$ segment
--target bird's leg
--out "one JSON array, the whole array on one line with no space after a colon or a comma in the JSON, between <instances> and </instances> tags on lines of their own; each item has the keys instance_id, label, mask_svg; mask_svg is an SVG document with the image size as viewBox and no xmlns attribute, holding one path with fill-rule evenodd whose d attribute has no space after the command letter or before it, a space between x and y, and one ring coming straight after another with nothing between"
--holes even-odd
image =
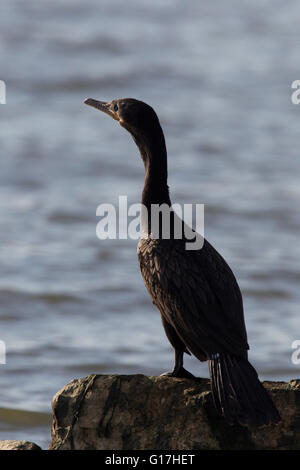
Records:
<instances>
[{"instance_id":1,"label":"bird's leg","mask_svg":"<svg viewBox=\"0 0 300 470\"><path fill-rule=\"evenodd\" d=\"M192 374L185 369L183 367L183 351L181 350L175 349L175 361L174 370L171 372L167 372L160 375L165 376L181 378L195 378Z\"/></svg>"}]
</instances>

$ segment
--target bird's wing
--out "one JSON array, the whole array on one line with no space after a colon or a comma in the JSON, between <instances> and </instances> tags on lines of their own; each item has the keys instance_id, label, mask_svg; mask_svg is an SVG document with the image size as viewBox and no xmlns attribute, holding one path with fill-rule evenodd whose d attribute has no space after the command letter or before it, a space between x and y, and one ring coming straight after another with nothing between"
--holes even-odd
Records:
<instances>
[{"instance_id":1,"label":"bird's wing","mask_svg":"<svg viewBox=\"0 0 300 470\"><path fill-rule=\"evenodd\" d=\"M203 356L203 349L208 355L219 352L228 352L239 355L245 355L248 348L246 330L244 320L242 296L234 275L225 261L217 251L205 240L202 250L185 250L185 244L180 240L160 240L154 247L149 244L149 256L144 258L141 268L146 285L153 299L164 317L175 329L189 350L195 355Z\"/></svg>"}]
</instances>

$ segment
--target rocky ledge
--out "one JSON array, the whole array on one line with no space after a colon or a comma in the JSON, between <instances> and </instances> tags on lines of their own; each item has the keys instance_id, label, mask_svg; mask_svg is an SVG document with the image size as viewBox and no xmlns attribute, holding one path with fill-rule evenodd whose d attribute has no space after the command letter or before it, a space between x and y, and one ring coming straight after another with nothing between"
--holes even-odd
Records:
<instances>
[{"instance_id":1,"label":"rocky ledge","mask_svg":"<svg viewBox=\"0 0 300 470\"><path fill-rule=\"evenodd\" d=\"M0 441L0 451L7 450L5 451L18 450L24 450L37 451L37 450L41 451L42 449L37 445L35 443L23 440L19 441L15 440L4 440Z\"/></svg>"},{"instance_id":2,"label":"rocky ledge","mask_svg":"<svg viewBox=\"0 0 300 470\"><path fill-rule=\"evenodd\" d=\"M263 382L264 385L271 395L282 417L282 422L275 426L269 426L258 429L251 429L237 425L229 426L215 413L208 379L199 379L195 380L170 378L165 376L157 377L148 377L141 375L91 375L85 378L73 380L56 394L52 402L53 410L52 441L50 449L55 450L79 449L132 450L146 449L157 450L236 449L300 449L300 378L287 383L281 382Z\"/></svg>"}]
</instances>

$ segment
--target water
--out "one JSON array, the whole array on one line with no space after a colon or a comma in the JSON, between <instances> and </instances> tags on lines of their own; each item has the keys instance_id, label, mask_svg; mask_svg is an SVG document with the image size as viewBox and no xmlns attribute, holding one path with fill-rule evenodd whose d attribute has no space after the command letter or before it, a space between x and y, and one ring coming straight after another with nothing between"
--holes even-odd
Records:
<instances>
[{"instance_id":1,"label":"water","mask_svg":"<svg viewBox=\"0 0 300 470\"><path fill-rule=\"evenodd\" d=\"M0 35L1 77L7 84L7 105L1 105L0 147L1 151L0 315L1 339L7 344L7 365L1 365L0 390L0 438L32 439L46 449L50 440L50 402L55 392L72 379L94 373L134 373L157 374L170 369L174 356L143 284L136 259L136 241L99 241L96 237L96 207L103 202L117 203L119 195L128 195L129 201L139 202L143 179L143 169L136 148L129 135L109 118L81 103L88 96L104 100L129 96L149 102L158 112L165 133L169 156L169 183L173 202L205 203L205 234L232 266L243 292L251 358L262 379L287 380L299 376L299 367L291 362L291 342L299 338L300 273L299 216L299 108L291 103L291 82L300 78L298 63L298 27L300 19L300 2L292 0L287 8L282 2L266 0L215 2L145 1L64 1L2 0L0 10ZM187 357L185 366L197 375L208 376L207 366Z\"/></svg>"}]
</instances>

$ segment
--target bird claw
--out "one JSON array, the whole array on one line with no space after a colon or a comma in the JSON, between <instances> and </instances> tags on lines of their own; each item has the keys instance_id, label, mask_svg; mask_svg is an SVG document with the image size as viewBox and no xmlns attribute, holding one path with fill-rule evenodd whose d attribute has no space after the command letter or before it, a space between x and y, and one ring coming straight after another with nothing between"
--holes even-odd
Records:
<instances>
[{"instance_id":1,"label":"bird claw","mask_svg":"<svg viewBox=\"0 0 300 470\"><path fill-rule=\"evenodd\" d=\"M182 367L176 370L175 368L172 372L166 372L160 375L160 376L164 376L180 378L186 378L195 379L195 376Z\"/></svg>"}]
</instances>

